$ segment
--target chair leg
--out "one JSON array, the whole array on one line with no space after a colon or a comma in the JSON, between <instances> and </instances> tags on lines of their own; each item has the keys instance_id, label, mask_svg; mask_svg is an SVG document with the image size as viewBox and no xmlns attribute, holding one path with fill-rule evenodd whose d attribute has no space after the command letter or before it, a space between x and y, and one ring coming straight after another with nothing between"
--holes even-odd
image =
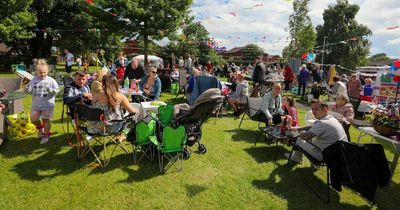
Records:
<instances>
[{"instance_id":1,"label":"chair leg","mask_svg":"<svg viewBox=\"0 0 400 210\"><path fill-rule=\"evenodd\" d=\"M329 168L330 167L326 166L327 170L327 203L330 203L330 179Z\"/></svg>"},{"instance_id":2,"label":"chair leg","mask_svg":"<svg viewBox=\"0 0 400 210\"><path fill-rule=\"evenodd\" d=\"M289 156L287 163L288 165L290 161L294 151L295 145L295 143L292 147L292 149Z\"/></svg>"},{"instance_id":3,"label":"chair leg","mask_svg":"<svg viewBox=\"0 0 400 210\"><path fill-rule=\"evenodd\" d=\"M239 128L240 128L245 116L245 112L244 114L243 112L241 120L239 124Z\"/></svg>"}]
</instances>

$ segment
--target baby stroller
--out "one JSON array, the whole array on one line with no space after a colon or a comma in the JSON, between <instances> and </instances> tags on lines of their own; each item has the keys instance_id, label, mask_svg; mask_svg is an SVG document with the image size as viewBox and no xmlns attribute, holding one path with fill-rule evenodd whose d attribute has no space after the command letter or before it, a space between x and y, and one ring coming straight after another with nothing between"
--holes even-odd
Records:
<instances>
[{"instance_id":1,"label":"baby stroller","mask_svg":"<svg viewBox=\"0 0 400 210\"><path fill-rule=\"evenodd\" d=\"M175 118L175 125L184 125L186 131L187 137L187 141L185 145L190 147L197 143L199 152L203 154L207 152L207 150L204 144L200 143L202 132L201 127L203 123L207 120L210 115L219 111L222 105L223 101L223 97L220 92L219 88L211 88L201 94L196 100L192 106L188 109L181 108ZM185 159L188 159L190 156L190 152L187 146L183 154Z\"/></svg>"}]
</instances>

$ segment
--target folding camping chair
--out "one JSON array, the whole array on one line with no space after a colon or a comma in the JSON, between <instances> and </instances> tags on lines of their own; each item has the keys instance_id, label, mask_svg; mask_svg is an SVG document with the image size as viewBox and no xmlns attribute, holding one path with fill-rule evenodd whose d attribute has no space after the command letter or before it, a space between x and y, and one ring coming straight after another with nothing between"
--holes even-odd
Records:
<instances>
[{"instance_id":1,"label":"folding camping chair","mask_svg":"<svg viewBox=\"0 0 400 210\"><path fill-rule=\"evenodd\" d=\"M246 114L251 120L256 121L258 121L260 126L260 124L261 122L256 119L256 117L255 115L259 110L261 106L262 102L262 98L260 97L247 97L247 104L242 115L241 122L240 120L239 128L240 128Z\"/></svg>"},{"instance_id":2,"label":"folding camping chair","mask_svg":"<svg viewBox=\"0 0 400 210\"><path fill-rule=\"evenodd\" d=\"M158 151L159 166L160 172L164 172L170 168L171 166L175 166L178 172L182 170L181 162L182 162L184 148L186 143L186 134L185 129L182 125L175 129L169 126L168 126L163 129L162 140L161 144L158 142L156 136L151 136L150 138L151 142L155 145ZM168 162L164 167L164 158L168 160Z\"/></svg>"},{"instance_id":3,"label":"folding camping chair","mask_svg":"<svg viewBox=\"0 0 400 210\"><path fill-rule=\"evenodd\" d=\"M182 69L180 70L179 71L179 90L174 99L175 101L178 97L179 95L183 90L184 96L185 98L187 93L186 93L187 77L187 73L186 69Z\"/></svg>"},{"instance_id":4,"label":"folding camping chair","mask_svg":"<svg viewBox=\"0 0 400 210\"><path fill-rule=\"evenodd\" d=\"M135 139L132 143L134 164L138 164L143 157L145 157L150 160L153 160L154 155L152 142L150 141L150 137L156 135L156 121L152 120L150 120L148 124L143 121L138 122L135 126ZM140 152L141 153L143 154L139 157L138 158Z\"/></svg>"},{"instance_id":5,"label":"folding camping chair","mask_svg":"<svg viewBox=\"0 0 400 210\"><path fill-rule=\"evenodd\" d=\"M73 106L74 110L74 114L76 129L78 155L80 159L84 158L88 153L92 154L101 167L106 167L109 163L117 147L119 147L124 150L125 153L129 153L124 144L117 139L122 134L126 124L126 120L117 120L109 122L105 121L104 116L104 111L98 108L94 108L85 104L76 104ZM98 127L102 129L102 133L92 133L89 128L89 123L96 123ZM114 123L121 124L120 128L116 131L107 131L106 126L110 123ZM95 151L97 145L101 145L103 148L103 155L101 160L99 156ZM108 154L107 150L107 146L110 142L114 144L110 154Z\"/></svg>"}]
</instances>

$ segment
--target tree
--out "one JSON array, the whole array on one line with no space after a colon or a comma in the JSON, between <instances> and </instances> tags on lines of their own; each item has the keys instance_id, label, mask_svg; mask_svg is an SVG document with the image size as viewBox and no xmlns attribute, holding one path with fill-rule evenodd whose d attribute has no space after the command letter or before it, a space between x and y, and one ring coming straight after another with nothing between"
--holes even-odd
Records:
<instances>
[{"instance_id":1,"label":"tree","mask_svg":"<svg viewBox=\"0 0 400 210\"><path fill-rule=\"evenodd\" d=\"M33 14L28 11L28 7L32 2L32 0L19 1L11 0L2 0L0 3L0 42L5 42L7 43L12 42L17 39L26 39L32 37L32 32L29 28L35 25L35 19Z\"/></svg>"},{"instance_id":2,"label":"tree","mask_svg":"<svg viewBox=\"0 0 400 210\"><path fill-rule=\"evenodd\" d=\"M324 63L341 65L347 68L354 69L358 66L365 65L367 62L367 56L369 53L370 43L366 37L372 35L371 31L368 27L358 23L354 18L359 10L359 6L355 4L351 4L346 0L337 0L337 5L331 5L324 11L323 16L324 24L316 27L317 33L317 45L322 46L325 38L326 44L326 48L324 58ZM346 40L347 44L339 44L329 45L329 43L337 43ZM320 57L316 59L320 60Z\"/></svg>"},{"instance_id":3,"label":"tree","mask_svg":"<svg viewBox=\"0 0 400 210\"><path fill-rule=\"evenodd\" d=\"M387 61L390 59L386 54L387 53L380 53L373 55L369 58L371 62Z\"/></svg>"},{"instance_id":4,"label":"tree","mask_svg":"<svg viewBox=\"0 0 400 210\"><path fill-rule=\"evenodd\" d=\"M116 29L121 23L114 17L95 6L86 4L85 1L65 0L34 0L30 7L30 11L38 16L35 31L35 37L30 42L33 57L49 58L51 54L51 48L55 39L58 47L68 49L75 54L94 52L100 49L105 49L113 51L117 51L121 45L122 36L115 33ZM110 54L108 51L106 54Z\"/></svg>"},{"instance_id":5,"label":"tree","mask_svg":"<svg viewBox=\"0 0 400 210\"><path fill-rule=\"evenodd\" d=\"M262 48L255 44L249 44L245 46L242 51L243 51L241 60L241 64L246 64L253 63L257 56L263 55L264 54L264 50L263 52Z\"/></svg>"},{"instance_id":6,"label":"tree","mask_svg":"<svg viewBox=\"0 0 400 210\"><path fill-rule=\"evenodd\" d=\"M105 5L105 8L109 7L115 9L116 13L121 15L125 18L129 19L130 23L122 26L119 30L127 37L132 37L138 34L138 39L143 40L144 44L145 64L147 66L148 44L153 40L159 40L176 31L179 26L183 23L184 18L188 15L190 6L192 2L191 0L183 0L179 1L173 0L154 0L150 1L140 0L116 0L114 1L102 1L102 5Z\"/></svg>"},{"instance_id":7,"label":"tree","mask_svg":"<svg viewBox=\"0 0 400 210\"><path fill-rule=\"evenodd\" d=\"M285 47L282 54L284 54L286 58L293 57L300 58L303 53L307 52L314 47L315 43L316 35L315 31L312 25L310 17L308 16L309 8L309 4L310 0L293 0L293 13L289 17L289 32L291 39L289 46Z\"/></svg>"},{"instance_id":8,"label":"tree","mask_svg":"<svg viewBox=\"0 0 400 210\"><path fill-rule=\"evenodd\" d=\"M219 54L213 49L207 45L207 41L211 41L209 37L209 33L205 27L199 22L193 22L193 17L186 18L186 22L182 28L182 34L172 33L169 37L171 41L168 45L163 48L162 53L164 57L170 58L171 52L177 57L181 56L186 57L190 55L198 59L199 63L205 65L210 61L215 65L223 65L225 62Z\"/></svg>"}]
</instances>

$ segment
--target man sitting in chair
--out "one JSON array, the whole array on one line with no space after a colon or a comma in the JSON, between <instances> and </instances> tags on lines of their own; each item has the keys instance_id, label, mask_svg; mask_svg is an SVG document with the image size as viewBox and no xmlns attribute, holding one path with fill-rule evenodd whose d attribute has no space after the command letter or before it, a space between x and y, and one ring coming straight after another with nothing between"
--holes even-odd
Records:
<instances>
[{"instance_id":1,"label":"man sitting in chair","mask_svg":"<svg viewBox=\"0 0 400 210\"><path fill-rule=\"evenodd\" d=\"M340 122L332 116L328 114L329 108L327 104L323 103L316 99L311 100L311 109L313 114L317 120L314 124L308 131L301 133L296 141L296 146L301 148L305 152L313 157L318 161L322 161L323 157L321 151L333 144L337 141L348 141L346 134ZM298 151L294 151L290 158L290 153L285 154L286 157L295 162L300 163L302 160L302 154ZM312 140L312 144L308 141Z\"/></svg>"},{"instance_id":2,"label":"man sitting in chair","mask_svg":"<svg viewBox=\"0 0 400 210\"><path fill-rule=\"evenodd\" d=\"M74 104L78 102L82 102L87 104L91 104L90 103L92 99L92 95L90 92L89 86L87 84L87 74L81 71L77 71L75 74L75 77L73 82L65 86L63 98L64 103L69 106Z\"/></svg>"}]
</instances>

